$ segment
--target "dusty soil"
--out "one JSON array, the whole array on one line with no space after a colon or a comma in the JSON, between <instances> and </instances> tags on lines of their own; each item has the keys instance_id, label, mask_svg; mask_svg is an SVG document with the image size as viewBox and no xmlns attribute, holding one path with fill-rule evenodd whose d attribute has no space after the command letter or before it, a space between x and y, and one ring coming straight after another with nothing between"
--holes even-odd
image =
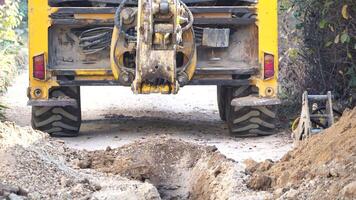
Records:
<instances>
[{"instance_id":1,"label":"dusty soil","mask_svg":"<svg viewBox=\"0 0 356 200\"><path fill-rule=\"evenodd\" d=\"M163 199L259 199L269 197L269 192L255 192L248 189L244 183L246 176L236 162L219 153L214 146L203 146L164 137L137 141L119 148L112 149L108 146L106 150L98 151L80 151L64 147L63 142L49 138L47 134L33 130L27 127L23 128L10 123L0 123L0 155L1 159L0 168L0 198L41 199Z\"/></svg>"},{"instance_id":2,"label":"dusty soil","mask_svg":"<svg viewBox=\"0 0 356 200\"><path fill-rule=\"evenodd\" d=\"M105 86L107 87L82 87L81 92L83 120L79 137L62 139L68 147L90 150L102 150L109 146L113 148L120 147L139 139L160 136L168 136L176 139L180 139L201 145L212 145L217 147L220 152L230 158L242 163L243 160L252 158L259 162L267 159L278 160L293 147L289 132L284 130L276 130L277 134L273 136L240 138L228 136L227 126L219 118L216 94L216 87L204 86L194 86L182 88L178 95L133 95L130 88ZM26 126L30 125L31 108L26 105L28 100L26 95L28 84L28 74L24 73L15 80L13 86L9 88L7 93L2 99L10 109L5 113L9 121L13 121L20 126Z\"/></svg>"},{"instance_id":3,"label":"dusty soil","mask_svg":"<svg viewBox=\"0 0 356 200\"><path fill-rule=\"evenodd\" d=\"M178 140L162 137L138 141L128 145L115 149L108 148L107 150L88 152L80 163L81 168L90 168L107 173L115 174L132 179L152 183L158 190L162 199L233 199L252 198L257 199L262 198L266 195L251 192L246 194L246 186L244 182L245 175L237 165L235 161L228 159L217 151L216 147L210 146L202 146Z\"/></svg>"},{"instance_id":4,"label":"dusty soil","mask_svg":"<svg viewBox=\"0 0 356 200\"><path fill-rule=\"evenodd\" d=\"M0 123L0 155L1 159L0 166L0 199L6 198L33 199L127 199L131 197L135 199L159 199L159 195L155 187L150 184L136 181L132 181L118 176L110 176L94 171L77 170L75 165L72 165L70 161L80 155L80 152L66 148L61 142L49 140L48 135L28 128L19 127L11 123Z\"/></svg>"},{"instance_id":5,"label":"dusty soil","mask_svg":"<svg viewBox=\"0 0 356 200\"><path fill-rule=\"evenodd\" d=\"M0 182L6 194L21 195L23 190L31 198L41 197L45 199L78 199L83 198L114 199L196 199L201 196L207 199L264 199L271 196L269 192L249 190L244 183L249 176L245 174L243 161L250 158L260 161L267 159L279 160L293 146L288 131L279 131L275 136L240 138L227 136L227 127L219 118L217 108L215 87L184 87L177 96L155 95L133 95L129 88L113 87L82 87L82 104L83 122L79 137L58 139L50 138L45 134L31 131L27 128L22 129L11 124L8 133L26 130L26 138L15 139L14 145L0 150L7 163L0 170ZM14 85L2 99L10 109L7 110L6 117L17 124L27 127L30 123L30 107L26 106L27 73L17 77ZM36 133L43 136L37 137L30 139Z\"/></svg>"},{"instance_id":6,"label":"dusty soil","mask_svg":"<svg viewBox=\"0 0 356 200\"><path fill-rule=\"evenodd\" d=\"M252 188L257 189L267 189L272 188L275 194L274 198L289 199L356 199L356 107L351 111L345 112L340 120L334 126L315 136L299 145L295 150L289 152L279 161L275 163L272 161L267 160L261 163L258 163L251 160L246 161L248 173L252 173L252 178L248 181L248 185Z\"/></svg>"}]
</instances>

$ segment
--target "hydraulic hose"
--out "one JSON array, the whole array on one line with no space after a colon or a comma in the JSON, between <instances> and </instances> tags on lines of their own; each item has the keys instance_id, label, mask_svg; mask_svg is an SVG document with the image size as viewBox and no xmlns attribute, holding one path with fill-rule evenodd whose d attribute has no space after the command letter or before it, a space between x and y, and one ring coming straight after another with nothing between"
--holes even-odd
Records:
<instances>
[{"instance_id":1,"label":"hydraulic hose","mask_svg":"<svg viewBox=\"0 0 356 200\"><path fill-rule=\"evenodd\" d=\"M118 8L116 9L114 23L115 23L115 27L119 29L121 32L121 24L122 26L120 16L121 12L127 1L128 0L122 0Z\"/></svg>"}]
</instances>

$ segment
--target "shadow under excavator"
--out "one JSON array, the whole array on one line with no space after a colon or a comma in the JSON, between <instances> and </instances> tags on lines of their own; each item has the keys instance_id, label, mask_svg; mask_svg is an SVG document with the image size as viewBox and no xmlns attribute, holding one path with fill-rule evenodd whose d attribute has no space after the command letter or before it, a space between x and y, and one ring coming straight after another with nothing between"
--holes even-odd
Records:
<instances>
[{"instance_id":1,"label":"shadow under excavator","mask_svg":"<svg viewBox=\"0 0 356 200\"><path fill-rule=\"evenodd\" d=\"M194 133L209 134L213 133L221 135L227 135L228 131L226 126L224 122L216 120L212 121L193 119L188 120L184 119L177 119L158 117L151 117L147 116L137 117L123 115L111 114L106 114L103 118L99 119L95 119L83 120L81 129L80 136L96 134L105 134L116 133L120 135L120 133L125 134L145 133L150 134L161 133L174 134L178 134L183 133L185 134L190 132Z\"/></svg>"}]
</instances>

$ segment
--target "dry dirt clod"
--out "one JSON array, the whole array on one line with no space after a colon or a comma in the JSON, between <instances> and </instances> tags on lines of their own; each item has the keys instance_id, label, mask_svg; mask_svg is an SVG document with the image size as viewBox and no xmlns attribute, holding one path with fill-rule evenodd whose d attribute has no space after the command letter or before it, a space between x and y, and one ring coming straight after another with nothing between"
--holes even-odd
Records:
<instances>
[{"instance_id":1,"label":"dry dirt clod","mask_svg":"<svg viewBox=\"0 0 356 200\"><path fill-rule=\"evenodd\" d=\"M246 173L254 173L256 171L258 164L259 163L252 159L246 159L248 160L244 160L244 162L242 163L244 163L246 167L245 169Z\"/></svg>"},{"instance_id":2,"label":"dry dirt clod","mask_svg":"<svg viewBox=\"0 0 356 200\"><path fill-rule=\"evenodd\" d=\"M81 169L87 169L91 167L91 163L92 164L90 159L83 159L85 160L80 160L77 162L77 166Z\"/></svg>"},{"instance_id":3,"label":"dry dirt clod","mask_svg":"<svg viewBox=\"0 0 356 200\"><path fill-rule=\"evenodd\" d=\"M294 189L291 189L285 193L284 194L281 198L281 199L292 200L297 200L298 191Z\"/></svg>"},{"instance_id":4,"label":"dry dirt clod","mask_svg":"<svg viewBox=\"0 0 356 200\"><path fill-rule=\"evenodd\" d=\"M247 183L247 186L252 189L257 190L266 190L270 188L271 187L272 179L269 177L265 175L261 174L253 174L253 175L249 180Z\"/></svg>"},{"instance_id":5,"label":"dry dirt clod","mask_svg":"<svg viewBox=\"0 0 356 200\"><path fill-rule=\"evenodd\" d=\"M308 140L303 142L295 149L286 154L282 159L275 163L268 161L260 163L256 163L252 161L247 162L247 170L253 173L248 183L252 189L268 189L268 176L272 181L270 186L277 191L273 193L282 199L340 199L355 199L356 181L356 158L355 154L356 150L356 107L351 111L345 112L339 121L330 128L325 130L321 133L314 136ZM290 187L295 188L283 193L279 188Z\"/></svg>"}]
</instances>

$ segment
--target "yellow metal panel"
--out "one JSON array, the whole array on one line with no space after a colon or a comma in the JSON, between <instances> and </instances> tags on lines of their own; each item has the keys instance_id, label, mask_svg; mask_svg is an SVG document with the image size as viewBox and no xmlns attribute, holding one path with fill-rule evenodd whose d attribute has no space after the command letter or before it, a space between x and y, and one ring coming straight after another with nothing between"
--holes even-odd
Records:
<instances>
[{"instance_id":1,"label":"yellow metal panel","mask_svg":"<svg viewBox=\"0 0 356 200\"><path fill-rule=\"evenodd\" d=\"M96 69L78 69L74 71L77 76L110 76L111 74L108 70Z\"/></svg>"},{"instance_id":2,"label":"yellow metal panel","mask_svg":"<svg viewBox=\"0 0 356 200\"><path fill-rule=\"evenodd\" d=\"M84 19L101 20L110 20L114 19L114 14L74 14L74 18L77 19Z\"/></svg>"},{"instance_id":3,"label":"yellow metal panel","mask_svg":"<svg viewBox=\"0 0 356 200\"><path fill-rule=\"evenodd\" d=\"M257 23L259 30L259 61L261 64L261 74L263 71L264 53L268 53L274 55L275 72L275 76L271 79L267 80L263 80L262 74L256 81L256 84L259 89L259 94L264 97L269 96L273 97L277 95L277 90L278 85L277 81L278 77L278 13L277 0L259 0L257 7L258 18ZM269 92L272 88L273 92Z\"/></svg>"},{"instance_id":4,"label":"yellow metal panel","mask_svg":"<svg viewBox=\"0 0 356 200\"><path fill-rule=\"evenodd\" d=\"M29 73L30 85L29 94L31 98L44 99L48 98L48 90L54 86L58 86L57 81L51 80L47 72L47 80L43 81L37 80L33 78L33 56L41 54L45 54L46 64L48 61L48 27L52 24L49 17L50 13L55 12L57 8L50 8L47 4L47 0L29 0L28 4L29 12L28 10L29 24ZM42 91L42 95L38 96L34 96L34 90L39 89Z\"/></svg>"}]
</instances>

